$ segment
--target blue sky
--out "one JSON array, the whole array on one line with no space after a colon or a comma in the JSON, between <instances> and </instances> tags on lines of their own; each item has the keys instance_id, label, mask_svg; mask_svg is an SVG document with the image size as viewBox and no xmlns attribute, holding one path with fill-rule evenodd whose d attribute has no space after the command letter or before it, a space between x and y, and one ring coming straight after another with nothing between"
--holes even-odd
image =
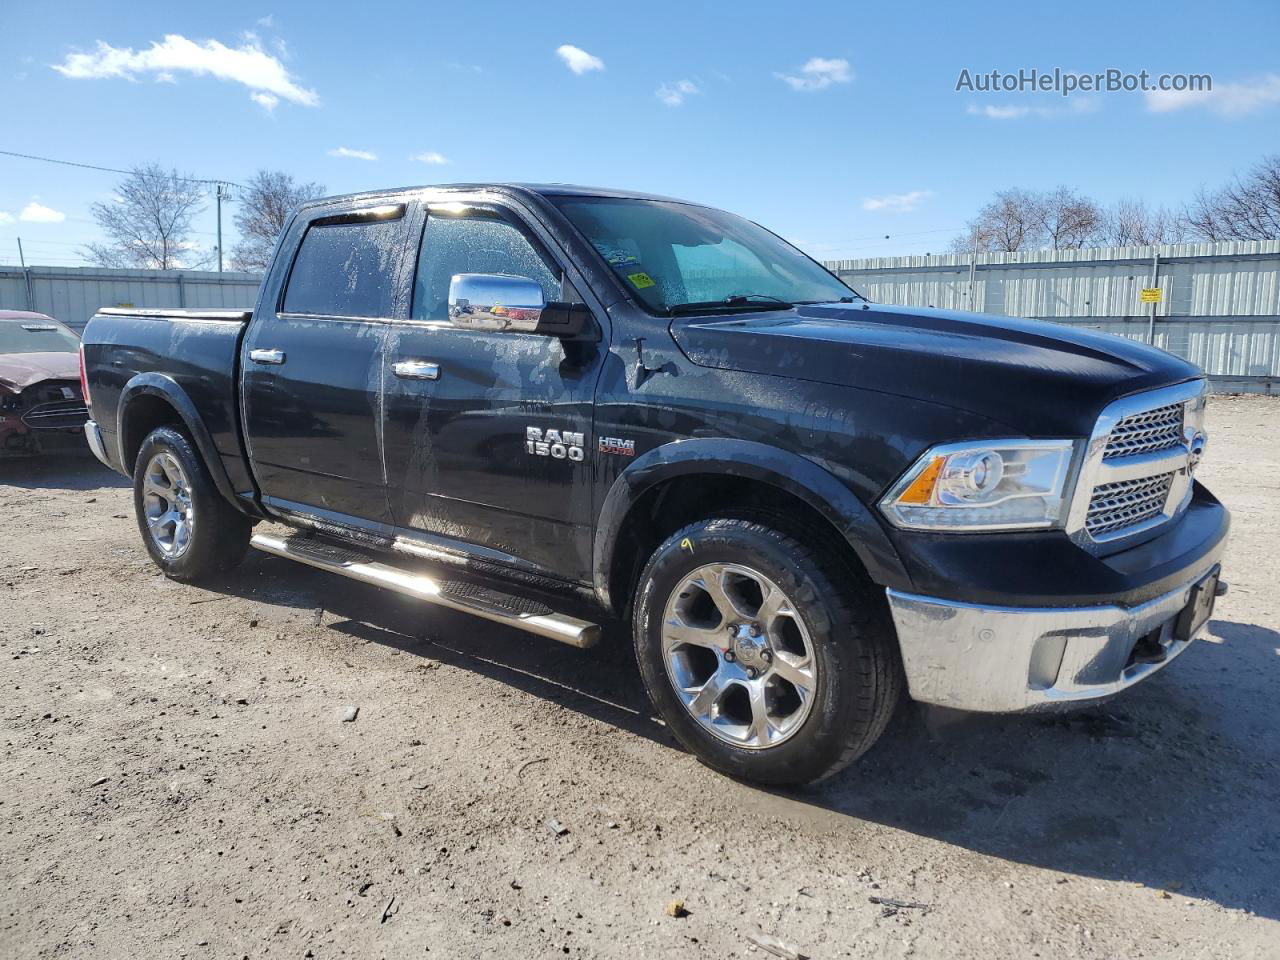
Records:
<instances>
[{"instance_id":1,"label":"blue sky","mask_svg":"<svg viewBox=\"0 0 1280 960\"><path fill-rule=\"evenodd\" d=\"M1130 197L1173 206L1280 148L1280 5L1273 0L1214 4L1182 2L1031 5L697 2L507 4L487 2L325 3L50 3L5 3L0 11L0 70L7 96L0 149L122 168L154 160L199 177L243 180L259 167L285 170L335 192L419 183L497 180L564 181L633 188L707 202L755 218L821 258L940 252L997 188L1070 185L1105 202ZM73 263L79 244L99 238L88 207L113 195L114 175L0 156L0 262L14 262L20 235L31 263ZM1139 93L1080 94L955 92L959 73L1057 68L1083 73L1105 70L1211 74L1215 91L1209 96L1149 98ZM213 245L213 203L198 223L200 243Z\"/></svg>"}]
</instances>

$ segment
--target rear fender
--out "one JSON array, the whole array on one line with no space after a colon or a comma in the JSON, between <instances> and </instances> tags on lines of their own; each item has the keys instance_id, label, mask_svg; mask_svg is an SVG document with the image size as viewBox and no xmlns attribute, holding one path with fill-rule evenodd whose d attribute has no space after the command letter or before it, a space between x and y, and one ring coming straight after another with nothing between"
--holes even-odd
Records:
<instances>
[{"instance_id":1,"label":"rear fender","mask_svg":"<svg viewBox=\"0 0 1280 960\"><path fill-rule=\"evenodd\" d=\"M127 431L130 405L140 397L149 396L163 399L177 414L200 454L220 494L228 501L243 511L243 504L235 494L218 452L194 404L183 388L171 378L156 372L140 373L130 379L123 390L118 407L116 436L117 442L116 456L122 470L132 477L133 464L126 461L125 452L134 440L140 441L145 438L131 436Z\"/></svg>"}]
</instances>

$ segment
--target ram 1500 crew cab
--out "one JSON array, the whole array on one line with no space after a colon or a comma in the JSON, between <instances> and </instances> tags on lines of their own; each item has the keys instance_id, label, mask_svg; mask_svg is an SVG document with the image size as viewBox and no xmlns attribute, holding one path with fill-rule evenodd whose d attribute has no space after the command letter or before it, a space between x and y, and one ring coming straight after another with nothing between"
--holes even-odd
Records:
<instances>
[{"instance_id":1,"label":"ram 1500 crew cab","mask_svg":"<svg viewBox=\"0 0 1280 960\"><path fill-rule=\"evenodd\" d=\"M103 461L133 479L138 526L149 554L168 576L189 581L228 570L251 547L578 646L596 642L602 622L629 622L642 678L660 715L689 750L725 773L765 783L809 782L842 768L876 741L900 696L975 712L1033 711L1108 698L1161 669L1196 640L1217 595L1229 514L1193 476L1204 449L1205 379L1193 364L1136 342L1038 321L872 304L796 248L756 224L713 208L652 196L577 187L488 184L406 189L309 202L287 225L253 311L101 310L83 333L92 447Z\"/></svg>"}]
</instances>

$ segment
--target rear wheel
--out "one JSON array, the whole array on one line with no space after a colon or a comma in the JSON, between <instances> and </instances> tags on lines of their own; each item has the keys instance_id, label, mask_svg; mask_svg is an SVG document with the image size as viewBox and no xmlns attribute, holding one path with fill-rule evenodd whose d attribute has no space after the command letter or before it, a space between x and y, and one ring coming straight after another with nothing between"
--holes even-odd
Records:
<instances>
[{"instance_id":1,"label":"rear wheel","mask_svg":"<svg viewBox=\"0 0 1280 960\"><path fill-rule=\"evenodd\" d=\"M170 426L155 429L143 442L135 463L134 478L135 513L143 540L153 561L169 578L189 582L219 574L234 567L246 553L252 525L250 520L227 502L218 491L206 467L187 436Z\"/></svg>"},{"instance_id":2,"label":"rear wheel","mask_svg":"<svg viewBox=\"0 0 1280 960\"><path fill-rule=\"evenodd\" d=\"M798 784L830 776L864 753L882 732L901 695L901 674L884 605L865 576L827 558L780 531L747 519L710 519L684 528L658 547L641 576L633 624L638 663L652 700L676 737L709 766L733 776L768 784Z\"/></svg>"}]
</instances>

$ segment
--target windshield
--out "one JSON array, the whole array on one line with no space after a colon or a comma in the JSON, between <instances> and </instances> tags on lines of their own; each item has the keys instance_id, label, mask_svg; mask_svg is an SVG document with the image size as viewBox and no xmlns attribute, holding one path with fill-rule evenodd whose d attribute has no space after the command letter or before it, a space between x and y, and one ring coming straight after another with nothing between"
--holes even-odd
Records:
<instances>
[{"instance_id":1,"label":"windshield","mask_svg":"<svg viewBox=\"0 0 1280 960\"><path fill-rule=\"evenodd\" d=\"M715 209L677 202L569 196L549 198L582 233L617 274L625 286L652 311L666 314L682 306L710 306L723 304L757 310L798 303L832 302L857 296L855 292L799 250L749 220Z\"/></svg>"},{"instance_id":2,"label":"windshield","mask_svg":"<svg viewBox=\"0 0 1280 960\"><path fill-rule=\"evenodd\" d=\"M0 354L40 353L45 352L78 352L79 341L75 334L58 324L36 318L0 321Z\"/></svg>"}]
</instances>

